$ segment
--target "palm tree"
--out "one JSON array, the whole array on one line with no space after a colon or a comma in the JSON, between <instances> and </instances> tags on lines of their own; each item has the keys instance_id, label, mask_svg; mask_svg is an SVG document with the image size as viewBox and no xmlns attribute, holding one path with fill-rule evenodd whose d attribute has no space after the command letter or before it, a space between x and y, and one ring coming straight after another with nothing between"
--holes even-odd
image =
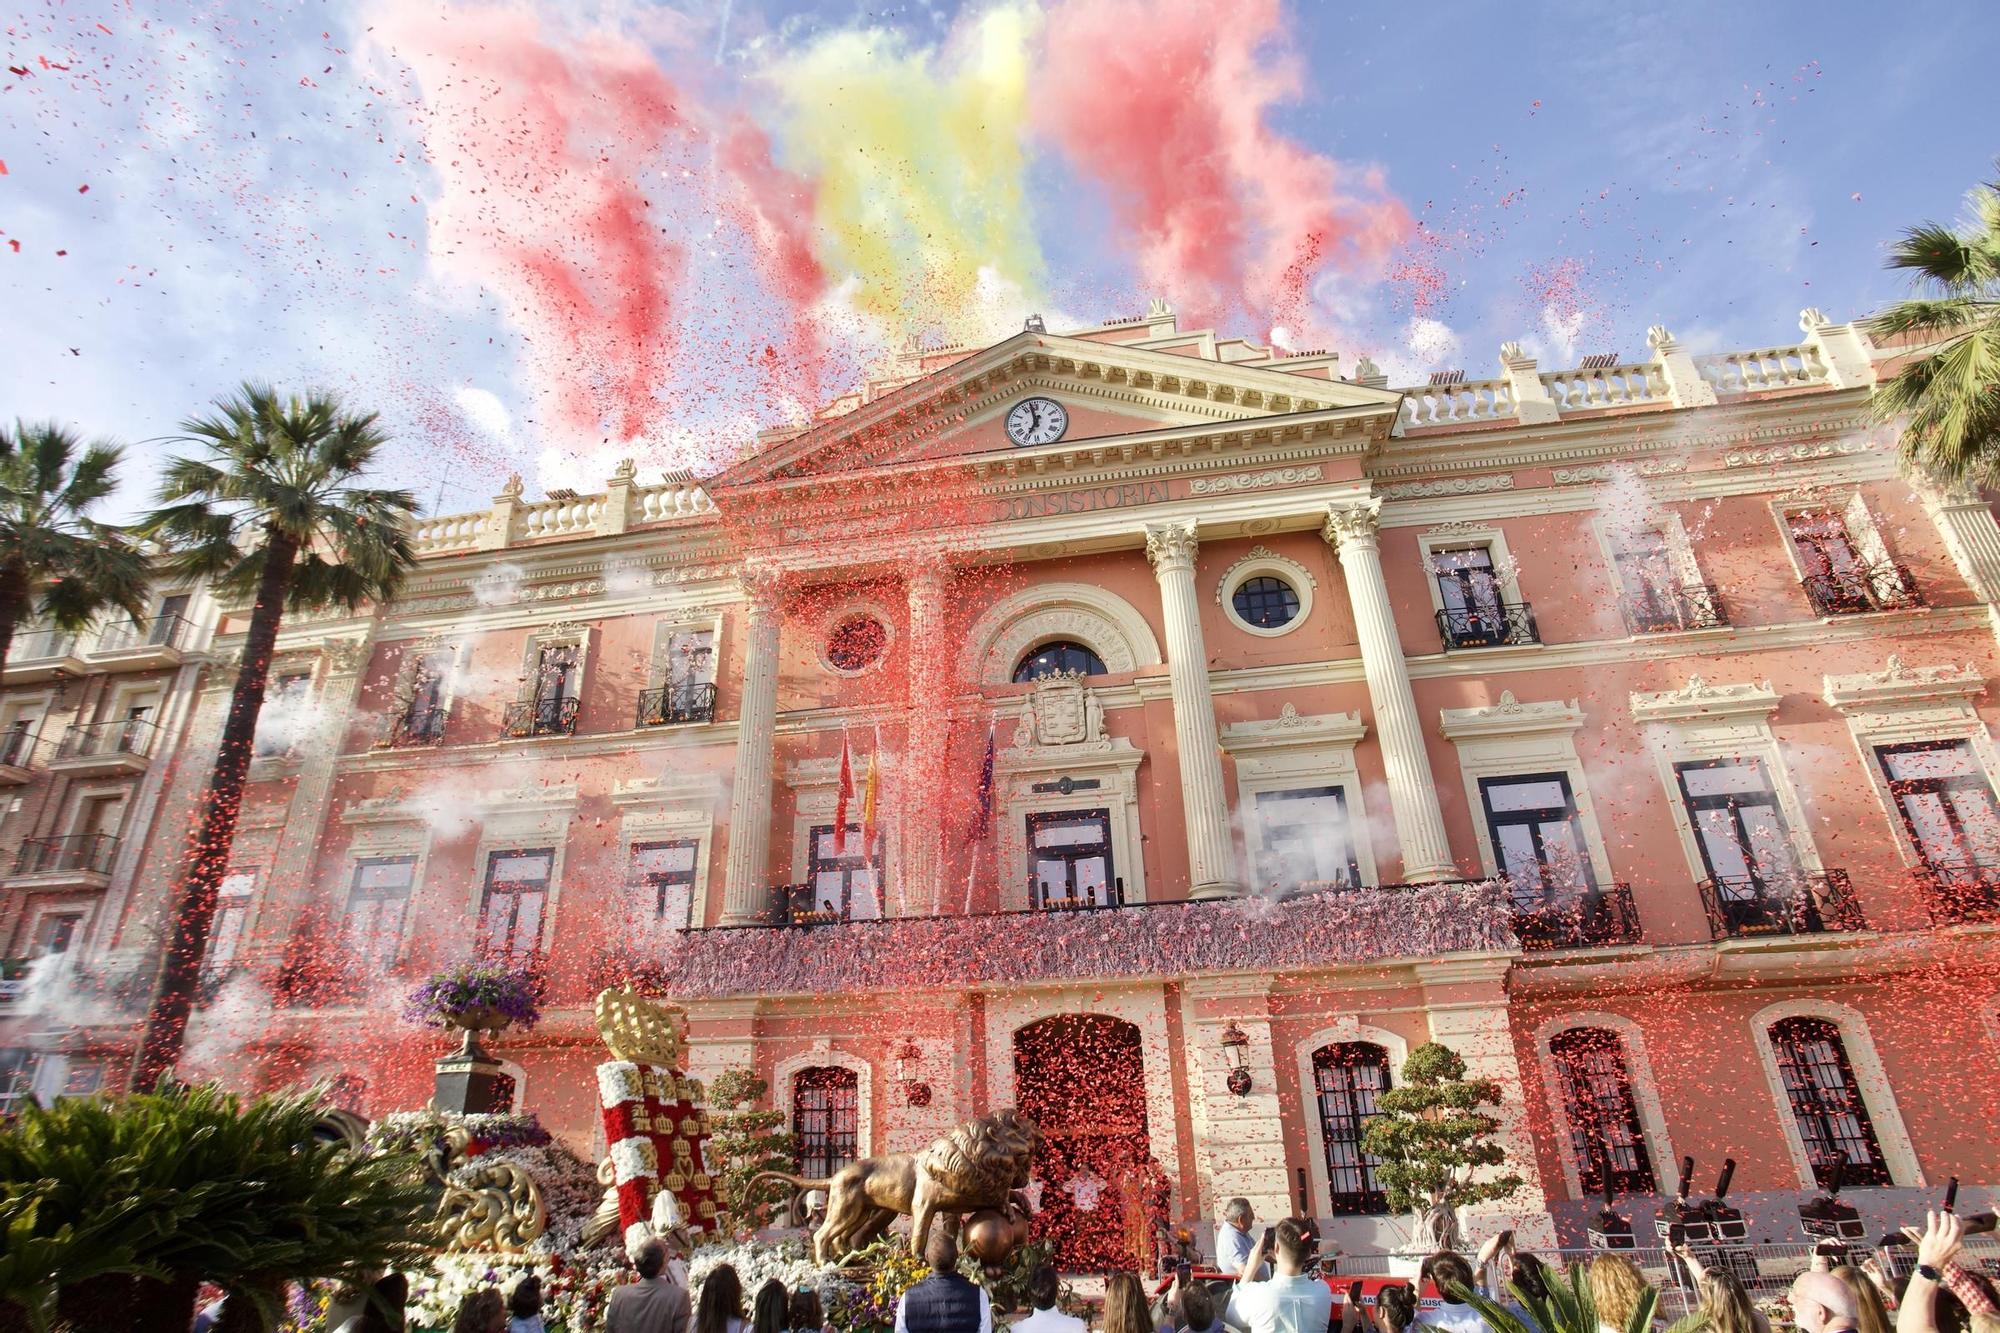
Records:
<instances>
[{"instance_id":1,"label":"palm tree","mask_svg":"<svg viewBox=\"0 0 2000 1333\"><path fill-rule=\"evenodd\" d=\"M183 422L186 442L204 446L208 457L171 459L161 481L158 507L137 528L169 548L164 565L175 573L208 577L223 596L254 597L242 656L205 801L189 840L170 943L132 1078L135 1090L149 1090L178 1059L233 838L281 614L335 604L350 610L392 596L416 559L407 532L417 504L409 491L351 486L385 442L374 414L351 414L329 393L283 398L267 386L246 384L237 396L217 403L215 414Z\"/></svg>"},{"instance_id":2,"label":"palm tree","mask_svg":"<svg viewBox=\"0 0 2000 1333\"><path fill-rule=\"evenodd\" d=\"M81 630L104 609L115 605L136 618L144 615L148 576L144 559L122 531L87 518L86 512L113 492L122 449L106 441L83 445L73 433L53 422L38 424L18 423L10 430L0 428L0 663L4 663L18 623L33 613L67 631Z\"/></svg>"},{"instance_id":3,"label":"palm tree","mask_svg":"<svg viewBox=\"0 0 2000 1333\"><path fill-rule=\"evenodd\" d=\"M1983 184L1968 196L1972 221L1959 229L1928 222L1907 231L1889 253L1888 266L1913 271L1927 294L1895 304L1869 321L1870 333L1880 336L1916 336L1922 353L1877 390L1872 404L1880 420L1902 420L1901 447L1906 457L1921 470L1945 482L1991 480L2000 475L2000 182Z\"/></svg>"}]
</instances>

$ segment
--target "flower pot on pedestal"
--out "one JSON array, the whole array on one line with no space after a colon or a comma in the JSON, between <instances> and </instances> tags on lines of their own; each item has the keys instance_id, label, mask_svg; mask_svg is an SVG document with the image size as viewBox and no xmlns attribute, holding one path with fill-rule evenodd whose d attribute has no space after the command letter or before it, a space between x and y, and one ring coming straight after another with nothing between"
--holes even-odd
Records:
<instances>
[{"instance_id":1,"label":"flower pot on pedestal","mask_svg":"<svg viewBox=\"0 0 2000 1333\"><path fill-rule=\"evenodd\" d=\"M446 1025L463 1031L462 1041L457 1050L437 1060L432 1105L438 1111L465 1114L505 1113L512 1110L514 1080L478 1043L479 1032L498 1032L509 1026L509 1019L491 1008L472 1008L447 1016Z\"/></svg>"}]
</instances>

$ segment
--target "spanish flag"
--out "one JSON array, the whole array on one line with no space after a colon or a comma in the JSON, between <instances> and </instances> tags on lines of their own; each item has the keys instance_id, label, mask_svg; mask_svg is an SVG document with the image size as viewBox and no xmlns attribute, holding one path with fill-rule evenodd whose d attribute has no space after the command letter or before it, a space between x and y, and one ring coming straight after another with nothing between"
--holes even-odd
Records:
<instances>
[{"instance_id":1,"label":"spanish flag","mask_svg":"<svg viewBox=\"0 0 2000 1333\"><path fill-rule=\"evenodd\" d=\"M862 796L861 821L866 852L872 858L877 836L877 815L880 778L879 767L880 737L878 728L864 781Z\"/></svg>"}]
</instances>

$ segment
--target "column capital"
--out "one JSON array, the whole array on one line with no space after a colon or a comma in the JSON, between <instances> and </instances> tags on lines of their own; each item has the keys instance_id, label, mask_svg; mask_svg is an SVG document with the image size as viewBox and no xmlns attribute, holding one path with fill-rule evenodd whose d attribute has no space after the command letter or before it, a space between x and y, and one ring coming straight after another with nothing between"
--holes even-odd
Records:
<instances>
[{"instance_id":1,"label":"column capital","mask_svg":"<svg viewBox=\"0 0 2000 1333\"><path fill-rule=\"evenodd\" d=\"M1324 540L1338 549L1355 543L1374 544L1378 540L1382 500L1378 497L1371 496L1360 499L1329 504L1323 531Z\"/></svg>"},{"instance_id":2,"label":"column capital","mask_svg":"<svg viewBox=\"0 0 2000 1333\"><path fill-rule=\"evenodd\" d=\"M737 575L737 587L744 600L748 602L753 615L769 614L777 610L783 593L784 579L781 571L768 566L745 566Z\"/></svg>"},{"instance_id":3,"label":"column capital","mask_svg":"<svg viewBox=\"0 0 2000 1333\"><path fill-rule=\"evenodd\" d=\"M1196 525L1191 522L1170 522L1145 525L1146 555L1158 573L1177 568L1191 569L1198 547Z\"/></svg>"}]
</instances>

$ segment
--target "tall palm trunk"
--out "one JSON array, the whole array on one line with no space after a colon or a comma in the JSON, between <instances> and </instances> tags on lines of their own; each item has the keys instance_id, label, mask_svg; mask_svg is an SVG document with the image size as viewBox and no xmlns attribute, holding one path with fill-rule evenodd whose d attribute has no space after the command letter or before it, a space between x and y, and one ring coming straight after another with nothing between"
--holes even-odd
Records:
<instances>
[{"instance_id":1,"label":"tall palm trunk","mask_svg":"<svg viewBox=\"0 0 2000 1333\"><path fill-rule=\"evenodd\" d=\"M28 609L30 588L25 571L19 563L11 562L0 566L0 666L5 663L17 625Z\"/></svg>"},{"instance_id":2,"label":"tall palm trunk","mask_svg":"<svg viewBox=\"0 0 2000 1333\"><path fill-rule=\"evenodd\" d=\"M262 573L227 717L203 808L189 838L171 939L131 1079L132 1091L148 1091L179 1060L216 909L219 888L227 869L271 661L298 546L294 540L273 530L268 537Z\"/></svg>"}]
</instances>

